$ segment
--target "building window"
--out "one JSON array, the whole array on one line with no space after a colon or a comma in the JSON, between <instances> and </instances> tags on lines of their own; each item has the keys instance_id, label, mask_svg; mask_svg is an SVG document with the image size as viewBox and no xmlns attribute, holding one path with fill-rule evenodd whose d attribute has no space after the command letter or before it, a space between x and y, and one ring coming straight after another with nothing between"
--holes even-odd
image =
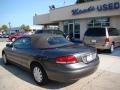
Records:
<instances>
[{"instance_id":1,"label":"building window","mask_svg":"<svg viewBox=\"0 0 120 90\"><path fill-rule=\"evenodd\" d=\"M103 27L110 26L110 18L97 18L90 20L90 22L88 24L88 28L97 27Z\"/></svg>"},{"instance_id":2,"label":"building window","mask_svg":"<svg viewBox=\"0 0 120 90\"><path fill-rule=\"evenodd\" d=\"M68 22L66 20L64 23L64 33L68 35L69 33L68 26Z\"/></svg>"},{"instance_id":3,"label":"building window","mask_svg":"<svg viewBox=\"0 0 120 90\"><path fill-rule=\"evenodd\" d=\"M79 40L80 36L80 20L75 20L74 25L74 38L78 38Z\"/></svg>"}]
</instances>

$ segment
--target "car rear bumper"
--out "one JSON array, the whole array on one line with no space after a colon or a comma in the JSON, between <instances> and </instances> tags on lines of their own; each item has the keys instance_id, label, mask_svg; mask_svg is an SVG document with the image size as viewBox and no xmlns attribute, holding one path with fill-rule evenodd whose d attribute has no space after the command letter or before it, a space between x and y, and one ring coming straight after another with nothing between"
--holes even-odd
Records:
<instances>
[{"instance_id":1,"label":"car rear bumper","mask_svg":"<svg viewBox=\"0 0 120 90\"><path fill-rule=\"evenodd\" d=\"M99 61L99 59L97 60L86 67L75 70L63 70L59 68L59 69L52 70L48 70L47 72L48 76L49 79L61 82L71 82L79 80L79 78L86 76L93 73L94 72L95 72L98 67Z\"/></svg>"},{"instance_id":2,"label":"car rear bumper","mask_svg":"<svg viewBox=\"0 0 120 90\"><path fill-rule=\"evenodd\" d=\"M108 44L98 45L93 44L95 45L89 44L87 45L93 47L94 47L94 48L103 50L108 49L110 49L111 45L112 44Z\"/></svg>"}]
</instances>

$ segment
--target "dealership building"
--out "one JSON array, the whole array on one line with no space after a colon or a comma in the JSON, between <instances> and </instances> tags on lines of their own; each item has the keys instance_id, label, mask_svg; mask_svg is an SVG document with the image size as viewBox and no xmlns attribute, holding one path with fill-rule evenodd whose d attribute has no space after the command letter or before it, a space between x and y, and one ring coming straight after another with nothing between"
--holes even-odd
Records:
<instances>
[{"instance_id":1,"label":"dealership building","mask_svg":"<svg viewBox=\"0 0 120 90\"><path fill-rule=\"evenodd\" d=\"M76 4L68 6L58 8L54 8L49 11L49 13L40 15L35 15L33 18L33 24L36 25L44 25L45 27L50 26L58 26L60 30L64 31L67 35L68 34L72 35L74 39L79 40L83 40L84 34L87 29L87 28L98 27L104 27L108 26L120 29L120 0L93 0L91 1L79 4Z\"/></svg>"}]
</instances>

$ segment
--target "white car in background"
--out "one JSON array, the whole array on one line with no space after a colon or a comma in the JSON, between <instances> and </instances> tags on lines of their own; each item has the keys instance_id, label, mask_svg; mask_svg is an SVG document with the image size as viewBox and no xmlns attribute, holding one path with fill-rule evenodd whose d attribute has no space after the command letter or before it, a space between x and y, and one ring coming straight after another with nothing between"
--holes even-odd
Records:
<instances>
[{"instance_id":1,"label":"white car in background","mask_svg":"<svg viewBox=\"0 0 120 90\"><path fill-rule=\"evenodd\" d=\"M25 32L24 35L31 35L35 33L32 31L27 31L29 32Z\"/></svg>"}]
</instances>

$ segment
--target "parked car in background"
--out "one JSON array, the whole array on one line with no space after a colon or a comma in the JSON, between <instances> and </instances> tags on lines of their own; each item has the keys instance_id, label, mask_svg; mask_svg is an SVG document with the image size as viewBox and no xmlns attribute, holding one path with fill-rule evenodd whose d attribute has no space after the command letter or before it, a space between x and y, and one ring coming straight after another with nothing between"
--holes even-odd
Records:
<instances>
[{"instance_id":1,"label":"parked car in background","mask_svg":"<svg viewBox=\"0 0 120 90\"><path fill-rule=\"evenodd\" d=\"M8 36L8 38L10 41L14 41L18 38L23 36L23 33L19 32L15 33L13 33Z\"/></svg>"},{"instance_id":2,"label":"parked car in background","mask_svg":"<svg viewBox=\"0 0 120 90\"><path fill-rule=\"evenodd\" d=\"M5 33L1 35L1 38L8 38L9 34Z\"/></svg>"},{"instance_id":3,"label":"parked car in background","mask_svg":"<svg viewBox=\"0 0 120 90\"><path fill-rule=\"evenodd\" d=\"M31 35L35 33L32 31L27 31L26 33L25 31L23 35Z\"/></svg>"},{"instance_id":4,"label":"parked car in background","mask_svg":"<svg viewBox=\"0 0 120 90\"><path fill-rule=\"evenodd\" d=\"M0 34L0 38L2 38L2 34Z\"/></svg>"},{"instance_id":5,"label":"parked car in background","mask_svg":"<svg viewBox=\"0 0 120 90\"><path fill-rule=\"evenodd\" d=\"M61 82L67 82L76 81L81 77L88 75L94 72L97 68L99 64L99 58L96 52L96 49L91 47L92 48L79 44L75 44L69 41L62 36L61 35L47 34L32 34L34 35L24 36L17 39L11 44L7 44L5 48L3 49L2 54L4 63L6 64L10 62L13 62L22 66L30 70L31 70L32 74L34 79L37 84L42 85L47 83L48 79L55 80Z\"/></svg>"},{"instance_id":6,"label":"parked car in background","mask_svg":"<svg viewBox=\"0 0 120 90\"><path fill-rule=\"evenodd\" d=\"M9 34L5 33L1 34L0 33L0 38L8 38Z\"/></svg>"},{"instance_id":7,"label":"parked car in background","mask_svg":"<svg viewBox=\"0 0 120 90\"><path fill-rule=\"evenodd\" d=\"M104 28L89 28L85 33L84 38L83 42L84 40L84 43L90 46L95 47L98 49L104 50L108 50L111 54L114 50L114 48L120 46L120 30L119 30L115 28L106 27Z\"/></svg>"}]
</instances>

